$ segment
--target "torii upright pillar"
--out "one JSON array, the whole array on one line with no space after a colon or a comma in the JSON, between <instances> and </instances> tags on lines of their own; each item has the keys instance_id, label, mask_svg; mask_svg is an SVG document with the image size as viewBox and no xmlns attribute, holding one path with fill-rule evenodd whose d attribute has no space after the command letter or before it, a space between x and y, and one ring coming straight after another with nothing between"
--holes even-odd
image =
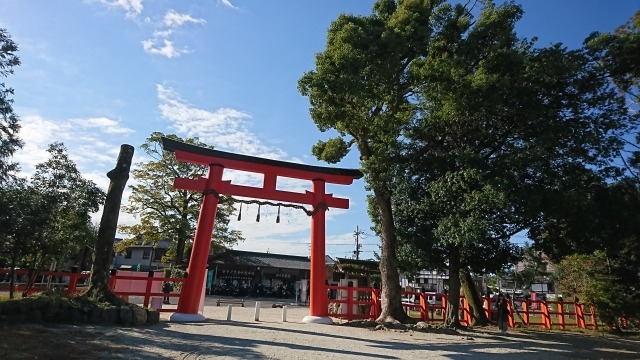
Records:
<instances>
[{"instance_id":1,"label":"torii upright pillar","mask_svg":"<svg viewBox=\"0 0 640 360\"><path fill-rule=\"evenodd\" d=\"M316 211L312 216L311 223L310 275L310 300L309 304L310 308L310 315L304 317L302 322L315 323L332 323L332 321L328 316L327 292L325 285L326 268L325 243L325 209L321 207L323 203L325 191L325 181L318 179L314 179L313 183L314 207Z\"/></svg>"},{"instance_id":2,"label":"torii upright pillar","mask_svg":"<svg viewBox=\"0 0 640 360\"><path fill-rule=\"evenodd\" d=\"M188 276L182 287L181 294L188 294L193 296L181 296L178 305L178 312L172 315L171 320L184 322L205 321L204 315L198 313L200 306L201 295L204 290L203 285L205 278L211 239L211 235L213 232L219 199L216 195L216 190L220 185L224 168L218 165L210 165L206 182L193 245L187 272Z\"/></svg>"},{"instance_id":3,"label":"torii upright pillar","mask_svg":"<svg viewBox=\"0 0 640 360\"><path fill-rule=\"evenodd\" d=\"M174 178L174 187L203 193L203 198L187 273L176 312L170 317L171 321L185 322L205 321L204 315L198 313L202 296L207 263L219 195L232 195L312 205L311 222L310 313L302 322L327 323L333 322L328 316L328 303L325 279L325 212L329 207L349 209L349 199L334 197L324 191L326 183L348 185L363 175L359 170L320 167L261 158L224 152L183 143L164 137L162 141L164 150L173 151L178 161L209 166L207 178L190 179ZM230 169L263 174L264 178L262 187L236 185L222 179L224 169ZM276 184L278 177L285 177L312 181L312 190L301 193L277 190Z\"/></svg>"}]
</instances>

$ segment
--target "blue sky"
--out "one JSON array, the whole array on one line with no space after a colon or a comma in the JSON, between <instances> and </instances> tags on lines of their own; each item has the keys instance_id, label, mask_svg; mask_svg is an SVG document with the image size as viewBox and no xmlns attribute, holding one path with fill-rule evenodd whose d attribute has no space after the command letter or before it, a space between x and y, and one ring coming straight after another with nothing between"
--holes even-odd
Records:
<instances>
[{"instance_id":1,"label":"blue sky","mask_svg":"<svg viewBox=\"0 0 640 360\"><path fill-rule=\"evenodd\" d=\"M308 100L297 92L297 81L304 72L314 68L314 54L324 49L328 25L341 13L369 14L374 1L316 0L265 1L217 0L172 1L168 0L88 0L66 1L0 0L0 26L7 29L19 46L22 64L5 83L15 89L14 106L23 126L20 135L26 146L16 156L25 174L31 174L34 165L45 160L47 144L57 140L64 143L84 175L106 189L109 181L104 174L114 166L120 144L127 143L136 147L135 162L146 160L138 148L153 131L176 134L182 137L194 137L225 151L325 166L310 155L310 145L329 136L318 131L308 115ZM560 41L573 49L593 31L610 31L627 21L640 6L639 0L522 0L525 16L516 26L521 37L537 36L540 47ZM243 231L246 241L238 245L237 249L308 256L310 232L309 219L303 212L283 210L281 224L275 224L275 209L263 209L260 223L255 222L256 208L243 209L243 221L232 220L232 227ZM336 257L350 257L355 247L353 234L357 225L368 234L360 239L363 244L361 258L371 258L379 240L369 230L371 225L366 212L364 183L360 180L349 186L332 186L327 191L351 200L350 210L331 209L327 215L327 254ZM351 168L359 167L355 153L336 166ZM291 181L281 186L300 191L311 187L307 184ZM250 184L256 180L230 173L227 177ZM121 223L132 223L137 220L129 214L121 214Z\"/></svg>"}]
</instances>

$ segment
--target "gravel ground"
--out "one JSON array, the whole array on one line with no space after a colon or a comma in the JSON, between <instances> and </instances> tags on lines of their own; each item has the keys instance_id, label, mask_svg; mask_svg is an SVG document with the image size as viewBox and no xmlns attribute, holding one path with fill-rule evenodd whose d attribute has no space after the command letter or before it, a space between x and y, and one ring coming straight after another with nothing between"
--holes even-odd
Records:
<instances>
[{"instance_id":1,"label":"gravel ground","mask_svg":"<svg viewBox=\"0 0 640 360\"><path fill-rule=\"evenodd\" d=\"M2 359L68 359L239 359L467 359L493 359L498 356L502 359L640 359L640 342L616 337L569 332L513 331L505 336L499 335L494 327L461 332L455 335L396 330L383 330L373 331L368 328L348 326L337 321L334 325L326 325L302 323L302 318L309 313L307 307L288 305L286 322L283 322L283 308L272 308L273 301L261 301L260 320L254 321L255 303L247 302L244 307L233 306L230 321L227 321L227 306L215 306L215 298L209 297L204 310L207 321L196 323L177 323L168 321L170 313L162 313L161 325L146 327L100 327L56 326L55 331L58 335L73 334L79 337L84 353L76 354L73 346L66 347L62 344L48 352L40 352L28 358L29 349L25 349L24 357L13 357L3 353ZM31 335L52 333L46 326L40 326Z\"/></svg>"},{"instance_id":2,"label":"gravel ground","mask_svg":"<svg viewBox=\"0 0 640 360\"><path fill-rule=\"evenodd\" d=\"M274 301L262 300L259 321L255 321L255 302L247 302L244 307L232 306L231 321L227 321L227 306L215 306L215 298L207 298L204 314L208 321L200 323L181 323L163 322L159 327L112 329L127 347L129 351L122 353L120 358L133 359L311 359L461 359L493 359L499 354L501 359L636 359L640 359L640 342L573 333L513 331L506 336L499 335L495 328L461 332L456 335L449 335L416 331L386 330L373 331L368 328L347 326L336 319L336 325L327 325L302 323L302 319L309 311L307 307L288 305L285 322L283 322L283 308L272 308ZM167 321L170 314L164 312L161 317Z\"/></svg>"}]
</instances>

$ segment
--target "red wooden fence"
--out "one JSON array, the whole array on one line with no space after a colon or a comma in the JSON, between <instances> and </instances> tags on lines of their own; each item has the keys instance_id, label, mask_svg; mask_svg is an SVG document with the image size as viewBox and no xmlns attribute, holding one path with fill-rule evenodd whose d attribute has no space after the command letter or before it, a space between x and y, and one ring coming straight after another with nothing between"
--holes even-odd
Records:
<instances>
[{"instance_id":1,"label":"red wooden fence","mask_svg":"<svg viewBox=\"0 0 640 360\"><path fill-rule=\"evenodd\" d=\"M515 306L513 300L507 299L509 312L508 327L515 327L518 322L527 325L535 325L550 329L555 326L563 330L570 325L579 328L597 329L596 315L593 306L588 306L588 312L585 312L585 304L574 302L531 300L515 301L521 305ZM328 299L330 309L336 310L330 304L339 304L338 311L330 311L330 316L350 321L356 319L367 319L374 320L381 314L380 290L371 288L332 286L327 286L327 290L335 291L338 296L334 299ZM403 301L402 305L405 309L419 311L421 321L436 322L445 322L448 303L448 295L439 293L426 293L402 291L403 299L413 299L413 301ZM470 326L473 322L471 309L467 300L461 295L460 306L460 321L462 325ZM484 310L487 317L490 321L496 318L495 300L484 298ZM429 301L429 299L441 299L438 301ZM533 321L539 317L540 321Z\"/></svg>"},{"instance_id":2,"label":"red wooden fence","mask_svg":"<svg viewBox=\"0 0 640 360\"><path fill-rule=\"evenodd\" d=\"M180 284L184 282L184 278L175 278L153 277L153 272L149 272L147 277L120 275L115 274L109 277L109 286L113 293L126 299L130 296L139 296L143 297L143 307L149 307L152 297L163 297L180 298L180 292L165 293L161 292L152 292L152 286L154 282L171 282L175 284ZM41 280L36 282L29 292L31 294L49 289L61 289L68 294L81 293L86 290L88 285L90 274L86 273L82 273L47 271L37 273L36 280ZM144 291L115 291L118 280L145 281ZM23 277L29 276L27 270L20 269L15 271L16 282L16 292L24 292L26 281L22 281ZM0 269L0 291L9 291L9 278L10 270L6 269ZM175 308L160 308L159 305L157 311L166 312L175 312Z\"/></svg>"},{"instance_id":3,"label":"red wooden fence","mask_svg":"<svg viewBox=\"0 0 640 360\"><path fill-rule=\"evenodd\" d=\"M556 326L563 330L568 326L586 329L597 329L597 324L594 306L588 306L585 312L585 304L574 302L531 300L515 301L521 305L515 307L511 299L508 306L510 313L507 325L514 327L518 320L525 325L541 326L548 329ZM330 309L330 316L350 321L356 319L376 319L381 312L380 289L361 287L326 286L327 293L336 293L335 299L327 299L327 306L334 304ZM153 272L149 272L149 277L121 275L110 275L109 286L116 295L126 298L130 296L143 296L143 306L148 307L153 297L167 297L180 299L180 292L165 293L152 291L153 283L159 281L177 284L184 283L184 278L153 277ZM408 310L414 310L419 312L421 320L432 322L445 322L448 300L447 294L411 292L403 291L401 293L404 299L413 299L413 301L403 301L403 307ZM30 294L52 288L62 288L69 294L82 292L88 284L89 273L82 273L45 271L38 273L36 279L40 279L29 292ZM117 280L147 281L143 291L115 291ZM460 323L467 326L472 325L472 314L467 300L461 296L460 309ZM0 268L0 291L8 291L9 283L8 278L10 270ZM494 318L495 309L492 299L484 298L484 311L490 321ZM17 280L28 275L28 270L15 270ZM16 281L16 291L23 292L25 281ZM157 308L163 312L174 312L176 308Z\"/></svg>"}]
</instances>

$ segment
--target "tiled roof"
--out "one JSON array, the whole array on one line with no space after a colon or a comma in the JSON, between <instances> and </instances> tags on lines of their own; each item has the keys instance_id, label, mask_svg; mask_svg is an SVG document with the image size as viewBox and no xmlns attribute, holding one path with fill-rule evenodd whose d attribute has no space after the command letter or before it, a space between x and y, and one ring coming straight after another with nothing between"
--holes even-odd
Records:
<instances>
[{"instance_id":1,"label":"tiled roof","mask_svg":"<svg viewBox=\"0 0 640 360\"><path fill-rule=\"evenodd\" d=\"M218 263L228 265L240 265L256 267L267 267L289 269L310 270L310 259L303 256L298 256L267 253L254 252L234 250L226 250L225 252L215 255L210 259L210 263Z\"/></svg>"},{"instance_id":2,"label":"tiled roof","mask_svg":"<svg viewBox=\"0 0 640 360\"><path fill-rule=\"evenodd\" d=\"M336 263L335 260L328 255L326 255L325 258L325 265L333 267L335 264Z\"/></svg>"},{"instance_id":3,"label":"tiled roof","mask_svg":"<svg viewBox=\"0 0 640 360\"><path fill-rule=\"evenodd\" d=\"M360 260L344 258L336 258L336 266L339 271L367 271L373 273L379 273L379 262L372 260Z\"/></svg>"}]
</instances>

